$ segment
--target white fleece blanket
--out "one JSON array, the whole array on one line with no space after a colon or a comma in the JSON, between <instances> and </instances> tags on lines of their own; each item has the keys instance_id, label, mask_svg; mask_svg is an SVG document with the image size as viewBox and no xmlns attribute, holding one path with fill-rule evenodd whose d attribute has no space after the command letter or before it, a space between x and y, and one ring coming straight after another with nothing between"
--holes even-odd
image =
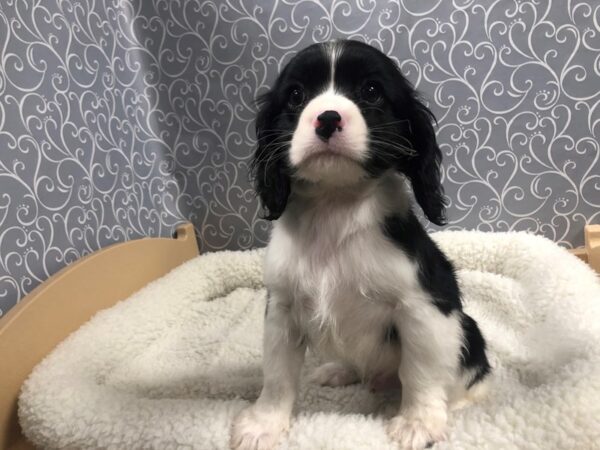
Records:
<instances>
[{"instance_id":1,"label":"white fleece blanket","mask_svg":"<svg viewBox=\"0 0 600 450\"><path fill-rule=\"evenodd\" d=\"M261 385L261 341L265 294L262 284L262 251L209 253L188 262L112 308L102 311L53 351L34 371L22 389L18 414L26 436L42 448L184 449L226 449L232 417L259 393ZM442 232L432 235L456 265L467 311L478 321L489 344L490 358L495 370L490 396L482 402L451 414L449 441L435 445L437 449L599 449L600 445L600 287L597 277L585 264L546 239L522 233L488 234L476 232ZM303 383L290 433L281 446L286 449L395 449L385 433L384 422L395 400L369 393L366 387L357 385L341 388L320 387ZM309 357L306 371L317 362Z\"/></svg>"}]
</instances>

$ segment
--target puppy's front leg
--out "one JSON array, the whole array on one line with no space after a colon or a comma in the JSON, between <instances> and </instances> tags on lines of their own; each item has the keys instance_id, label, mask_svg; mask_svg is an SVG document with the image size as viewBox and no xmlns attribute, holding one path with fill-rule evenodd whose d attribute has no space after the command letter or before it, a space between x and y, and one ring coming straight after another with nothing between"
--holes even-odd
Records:
<instances>
[{"instance_id":1,"label":"puppy's front leg","mask_svg":"<svg viewBox=\"0 0 600 450\"><path fill-rule=\"evenodd\" d=\"M397 327L400 333L401 353L401 361L399 369L399 376L402 386L402 400L399 414L391 420L388 426L388 433L404 449L421 449L446 438L447 416L447 388L456 381L462 338L460 325L457 314L452 312L446 315L434 306L428 299L421 298L410 304L404 305L398 309L396 316Z\"/></svg>"},{"instance_id":2,"label":"puppy's front leg","mask_svg":"<svg viewBox=\"0 0 600 450\"><path fill-rule=\"evenodd\" d=\"M273 295L269 300L265 321L263 344L263 370L264 382L262 391L256 403L241 412L235 419L233 424L230 444L233 449L240 450L271 449L275 447L282 435L289 428L289 422L298 387L300 371L304 360L306 347L301 334L291 317L289 306Z\"/></svg>"}]
</instances>

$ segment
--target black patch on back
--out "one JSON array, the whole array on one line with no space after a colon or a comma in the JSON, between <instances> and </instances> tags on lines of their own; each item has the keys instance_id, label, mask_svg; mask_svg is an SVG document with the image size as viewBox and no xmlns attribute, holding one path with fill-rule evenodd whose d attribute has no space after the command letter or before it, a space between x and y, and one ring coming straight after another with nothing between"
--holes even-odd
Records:
<instances>
[{"instance_id":1,"label":"black patch on back","mask_svg":"<svg viewBox=\"0 0 600 450\"><path fill-rule=\"evenodd\" d=\"M418 274L419 281L424 290L430 294L434 305L446 316L456 310L463 310L460 298L460 292L452 264L429 236L411 210L404 216L396 215L387 217L384 221L383 228L384 234L390 238L393 242L415 260L419 267Z\"/></svg>"},{"instance_id":2,"label":"black patch on back","mask_svg":"<svg viewBox=\"0 0 600 450\"><path fill-rule=\"evenodd\" d=\"M432 297L433 303L445 316L454 311L460 311L460 318L464 341L461 353L461 366L463 370L474 370L474 377L469 383L468 388L480 381L492 371L486 355L486 343L474 319L463 312L459 289L452 264L429 236L411 210L406 216L395 215L386 218L383 227L384 233L399 247L418 263L419 269L418 275L420 284Z\"/></svg>"},{"instance_id":3,"label":"black patch on back","mask_svg":"<svg viewBox=\"0 0 600 450\"><path fill-rule=\"evenodd\" d=\"M464 341L461 356L461 365L463 369L467 369L474 370L475 375L466 388L469 388L481 380L492 371L486 355L486 343L474 319L463 313L461 317L461 324L463 331Z\"/></svg>"}]
</instances>

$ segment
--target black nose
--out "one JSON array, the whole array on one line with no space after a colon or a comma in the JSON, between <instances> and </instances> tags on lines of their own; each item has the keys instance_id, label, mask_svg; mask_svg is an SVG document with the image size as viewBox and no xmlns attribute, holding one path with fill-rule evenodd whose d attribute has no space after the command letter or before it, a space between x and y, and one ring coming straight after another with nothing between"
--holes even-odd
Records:
<instances>
[{"instance_id":1,"label":"black nose","mask_svg":"<svg viewBox=\"0 0 600 450\"><path fill-rule=\"evenodd\" d=\"M329 110L320 114L317 118L318 124L315 131L318 136L323 140L327 141L336 130L340 131L343 129L340 127L341 117L337 111Z\"/></svg>"}]
</instances>

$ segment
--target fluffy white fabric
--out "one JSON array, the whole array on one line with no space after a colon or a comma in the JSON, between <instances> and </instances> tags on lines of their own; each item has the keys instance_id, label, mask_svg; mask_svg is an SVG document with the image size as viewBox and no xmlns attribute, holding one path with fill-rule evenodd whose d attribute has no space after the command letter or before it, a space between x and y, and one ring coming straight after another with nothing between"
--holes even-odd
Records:
<instances>
[{"instance_id":1,"label":"fluffy white fabric","mask_svg":"<svg viewBox=\"0 0 600 450\"><path fill-rule=\"evenodd\" d=\"M265 292L262 286L262 250L246 252L224 252L204 255L188 262L112 308L101 312L65 341L37 367L23 387L18 413L26 436L42 448L83 448L226 449L233 415L258 395L261 385L261 340ZM488 342L495 377L487 400L451 414L449 440L435 447L441 449L594 449L600 441L600 283L589 267L546 239L522 233L488 234L476 232L439 232L433 236L457 267L467 312L477 320ZM304 382L290 433L281 448L294 449L386 449L395 447L385 434L384 422L397 399L369 393L366 387L357 385L341 388L318 387ZM318 363L309 356L306 371Z\"/></svg>"}]
</instances>

